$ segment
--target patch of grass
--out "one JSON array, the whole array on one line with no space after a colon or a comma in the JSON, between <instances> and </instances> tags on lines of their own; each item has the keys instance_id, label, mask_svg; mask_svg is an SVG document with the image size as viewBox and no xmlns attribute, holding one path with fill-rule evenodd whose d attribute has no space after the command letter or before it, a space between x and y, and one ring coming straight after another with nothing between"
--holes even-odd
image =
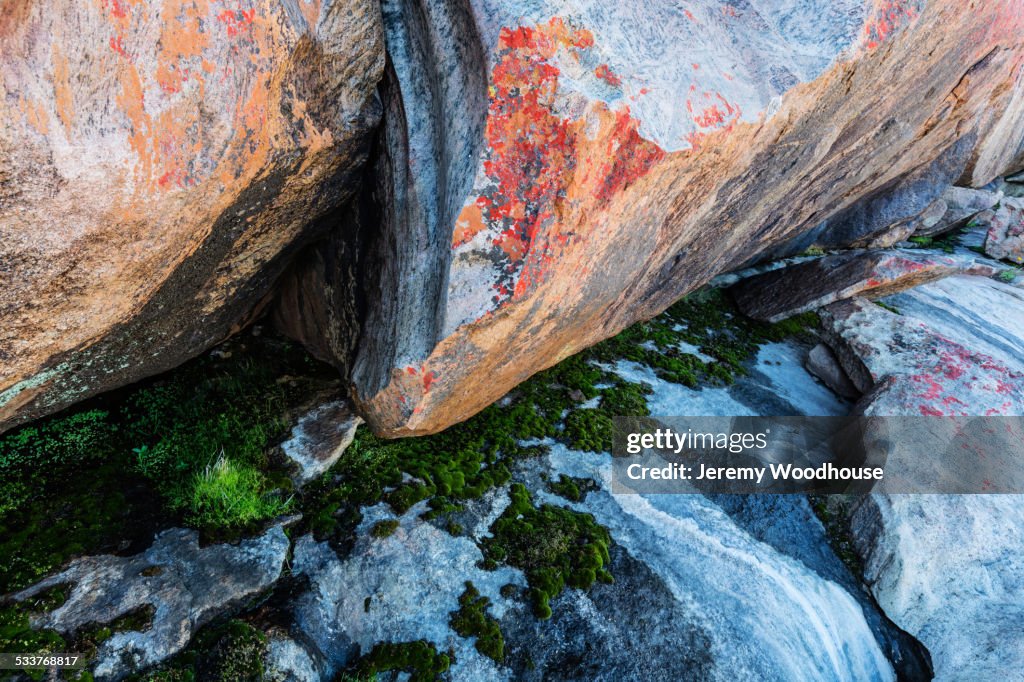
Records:
<instances>
[{"instance_id":1,"label":"patch of grass","mask_svg":"<svg viewBox=\"0 0 1024 682\"><path fill-rule=\"evenodd\" d=\"M490 604L490 599L480 594L471 581L466 581L464 591L459 600L460 608L450 614L450 625L454 631L464 637L476 637L474 647L482 654L500 664L505 658L504 640L497 620L487 614L487 609Z\"/></svg>"},{"instance_id":2,"label":"patch of grass","mask_svg":"<svg viewBox=\"0 0 1024 682\"><path fill-rule=\"evenodd\" d=\"M201 472L195 474L191 489L192 498L189 506L192 522L199 527L226 529L244 527L267 518L271 518L287 513L292 508L292 498L283 498L279 491L268 491L269 486L265 476L252 465L238 464L222 455L216 461Z\"/></svg>"},{"instance_id":3,"label":"patch of grass","mask_svg":"<svg viewBox=\"0 0 1024 682\"><path fill-rule=\"evenodd\" d=\"M925 248L943 251L946 253L953 253L965 231L966 230L960 229L934 236L913 236L908 239L913 248Z\"/></svg>"},{"instance_id":4,"label":"patch of grass","mask_svg":"<svg viewBox=\"0 0 1024 682\"><path fill-rule=\"evenodd\" d=\"M370 532L371 536L378 538L384 538L389 537L397 530L400 525L399 520L383 520L376 523L371 527Z\"/></svg>"},{"instance_id":5,"label":"patch of grass","mask_svg":"<svg viewBox=\"0 0 1024 682\"><path fill-rule=\"evenodd\" d=\"M825 255L826 251L822 248L817 246L811 246L806 249L798 255L802 257L819 257Z\"/></svg>"},{"instance_id":6,"label":"patch of grass","mask_svg":"<svg viewBox=\"0 0 1024 682\"><path fill-rule=\"evenodd\" d=\"M403 672L409 674L409 682L428 682L440 679L442 674L450 667L452 657L447 653L439 653L434 645L424 640L395 643L390 642L378 643L367 653L354 662L346 672L350 679L367 680L375 679L378 674L386 672Z\"/></svg>"},{"instance_id":7,"label":"patch of grass","mask_svg":"<svg viewBox=\"0 0 1024 682\"><path fill-rule=\"evenodd\" d=\"M501 562L525 571L533 598L535 615L545 620L551 616L550 600L559 594L566 585L580 589L588 589L595 580L612 582L612 575L603 567L609 560L608 550L611 540L608 530L597 523L591 515L552 505L534 506L526 487L516 482L510 489L511 504L490 528L492 535L481 540L485 568L494 568Z\"/></svg>"}]
</instances>

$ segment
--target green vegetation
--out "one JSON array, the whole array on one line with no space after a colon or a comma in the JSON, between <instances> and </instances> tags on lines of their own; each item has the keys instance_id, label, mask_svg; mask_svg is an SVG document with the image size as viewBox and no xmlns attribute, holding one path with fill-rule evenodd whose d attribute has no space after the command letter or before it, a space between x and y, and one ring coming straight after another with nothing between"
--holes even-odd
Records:
<instances>
[{"instance_id":1,"label":"green vegetation","mask_svg":"<svg viewBox=\"0 0 1024 682\"><path fill-rule=\"evenodd\" d=\"M897 308L880 300L875 300L874 303L878 306L888 311L898 315L902 314L900 310Z\"/></svg>"},{"instance_id":2,"label":"green vegetation","mask_svg":"<svg viewBox=\"0 0 1024 682\"><path fill-rule=\"evenodd\" d=\"M128 679L140 682L217 682L225 679L234 682L262 682L264 675L263 663L268 644L266 635L262 632L243 620L234 619L226 622L207 626L196 635L185 650L155 669Z\"/></svg>"},{"instance_id":3,"label":"green vegetation","mask_svg":"<svg viewBox=\"0 0 1024 682\"><path fill-rule=\"evenodd\" d=\"M492 537L484 538L481 543L485 559L484 566L494 568L500 561L524 570L531 588L536 616L545 619L551 616L550 600L559 594L566 585L580 589L588 589L595 581L612 582L612 575L603 567L609 560L608 550L611 540L607 529L597 524L592 515L576 512L566 508L549 505L534 508L528 490L517 482L510 490L511 504L491 527Z\"/></svg>"},{"instance_id":4,"label":"green vegetation","mask_svg":"<svg viewBox=\"0 0 1024 682\"><path fill-rule=\"evenodd\" d=\"M450 622L453 631L464 637L476 637L475 648L482 654L500 664L504 659L504 640L498 622L485 612L490 603L489 598L481 595L472 582L467 581L465 590L459 599L460 609L451 613Z\"/></svg>"},{"instance_id":5,"label":"green vegetation","mask_svg":"<svg viewBox=\"0 0 1024 682\"><path fill-rule=\"evenodd\" d=\"M997 280L1004 283L1013 283L1021 271L1021 268L1009 268L998 273L996 277Z\"/></svg>"},{"instance_id":6,"label":"green vegetation","mask_svg":"<svg viewBox=\"0 0 1024 682\"><path fill-rule=\"evenodd\" d=\"M380 673L392 671L409 673L411 682L427 682L440 679L442 673L448 670L452 660L450 654L438 652L434 645L424 640L396 643L389 642L376 644L370 652L358 659L346 672L349 679L372 680Z\"/></svg>"},{"instance_id":7,"label":"green vegetation","mask_svg":"<svg viewBox=\"0 0 1024 682\"><path fill-rule=\"evenodd\" d=\"M326 370L290 344L270 337L247 337L231 343L226 351L199 359L153 381L96 399L70 412L45 419L0 436L0 594L25 587L78 554L114 551L125 540L147 540L155 527L183 521L213 536L236 535L291 508L288 479L267 462L267 447L285 435L287 409L303 400L309 383L292 386L277 379L285 375L309 382L320 381Z\"/></svg>"},{"instance_id":8,"label":"green vegetation","mask_svg":"<svg viewBox=\"0 0 1024 682\"><path fill-rule=\"evenodd\" d=\"M953 253L965 231L964 229L959 229L939 235L931 236L913 236L908 239L913 248L924 248L940 250L946 253Z\"/></svg>"},{"instance_id":9,"label":"green vegetation","mask_svg":"<svg viewBox=\"0 0 1024 682\"><path fill-rule=\"evenodd\" d=\"M760 323L740 315L731 300L721 290L711 289L697 292L679 301L658 317L632 326L613 338L598 344L584 353L588 358L610 364L622 358L650 366L661 379L695 388L703 384L731 384L737 375L745 375L747 362L762 344L791 337L803 337L820 323L815 313L804 313L775 324ZM694 346L711 361L707 362L690 353L680 350L680 342Z\"/></svg>"},{"instance_id":10,"label":"green vegetation","mask_svg":"<svg viewBox=\"0 0 1024 682\"><path fill-rule=\"evenodd\" d=\"M373 537L380 538L390 537L398 528L401 523L397 520L383 520L374 524L370 531L370 533Z\"/></svg>"},{"instance_id":11,"label":"green vegetation","mask_svg":"<svg viewBox=\"0 0 1024 682\"><path fill-rule=\"evenodd\" d=\"M847 495L827 495L809 494L808 499L814 512L823 525L827 539L834 552L853 574L858 578L863 578L863 564L856 550L848 522L851 505L855 497Z\"/></svg>"},{"instance_id":12,"label":"green vegetation","mask_svg":"<svg viewBox=\"0 0 1024 682\"><path fill-rule=\"evenodd\" d=\"M597 484L593 479L585 478L571 477L560 473L558 481L550 481L548 484L548 489L555 494L560 496L572 502L582 502L587 493L598 488Z\"/></svg>"},{"instance_id":13,"label":"green vegetation","mask_svg":"<svg viewBox=\"0 0 1024 682\"><path fill-rule=\"evenodd\" d=\"M244 526L286 513L291 509L291 498L284 498L276 492L267 492L269 486L266 477L252 465L237 464L222 454L216 461L194 476L191 486L192 499L190 505L193 520L199 527L228 528Z\"/></svg>"}]
</instances>

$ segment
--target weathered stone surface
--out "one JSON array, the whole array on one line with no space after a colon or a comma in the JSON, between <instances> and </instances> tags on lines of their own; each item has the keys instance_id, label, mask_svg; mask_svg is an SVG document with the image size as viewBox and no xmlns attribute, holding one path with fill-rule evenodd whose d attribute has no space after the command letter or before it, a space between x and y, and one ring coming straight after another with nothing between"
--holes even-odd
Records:
<instances>
[{"instance_id":1,"label":"weathered stone surface","mask_svg":"<svg viewBox=\"0 0 1024 682\"><path fill-rule=\"evenodd\" d=\"M944 176L977 187L1012 167L1020 155L1024 8L1007 0L968 11L952 0L929 2L803 2L765 7L673 2L617 3L591 2L513 4L492 0L434 2L390 0L384 4L387 43L393 66L383 88L386 116L377 171L383 226L371 249L367 320L352 375L357 406L377 432L393 436L431 432L469 416L536 371L659 310L713 276L810 229L865 197L879 195L923 169L945 165ZM922 195L919 211L937 197Z\"/></svg>"},{"instance_id":2,"label":"weathered stone surface","mask_svg":"<svg viewBox=\"0 0 1024 682\"><path fill-rule=\"evenodd\" d=\"M281 445L283 453L296 464L298 469L294 477L295 482L300 485L313 479L327 471L338 459L352 442L357 428L362 423L362 419L353 413L349 404L344 401L333 401L317 406L299 418L298 422L293 428L289 439Z\"/></svg>"},{"instance_id":3,"label":"weathered stone surface","mask_svg":"<svg viewBox=\"0 0 1024 682\"><path fill-rule=\"evenodd\" d=\"M252 0L226 5L205 1L45 3L34 0L5 1L0 30L0 429L101 391L163 371L207 349L243 325L302 240L315 235L308 224L343 203L352 193L352 172L366 155L367 135L381 114L374 92L384 66L383 39L377 3L371 0L319 0L285 3Z\"/></svg>"},{"instance_id":4,"label":"weathered stone surface","mask_svg":"<svg viewBox=\"0 0 1024 682\"><path fill-rule=\"evenodd\" d=\"M970 256L946 255L907 249L887 251L849 252L832 255L750 277L733 286L730 291L740 310L749 317L763 321L776 322L800 313L815 310L836 301L859 296L875 299L956 273L995 275L996 269Z\"/></svg>"},{"instance_id":5,"label":"weathered stone surface","mask_svg":"<svg viewBox=\"0 0 1024 682\"><path fill-rule=\"evenodd\" d=\"M852 515L851 528L871 591L888 616L928 647L938 680L983 679L1012 679L1024 666L1024 639L1007 634L1024 631L1024 530L1021 495L877 495L866 497ZM886 299L902 312L900 316L860 299L831 305L822 315L848 370L860 364L862 382L878 382L857 408L865 414L880 416L1024 414L1024 290L982 278L958 276L934 282ZM891 454L926 467L937 464L922 456L922 443L898 443ZM933 457L941 455L941 448L925 450Z\"/></svg>"},{"instance_id":6,"label":"weathered stone surface","mask_svg":"<svg viewBox=\"0 0 1024 682\"><path fill-rule=\"evenodd\" d=\"M839 396L849 399L855 399L860 397L860 393L842 368L831 349L826 344L818 344L809 351L805 365L806 369L813 375L819 379Z\"/></svg>"},{"instance_id":7,"label":"weathered stone surface","mask_svg":"<svg viewBox=\"0 0 1024 682\"><path fill-rule=\"evenodd\" d=\"M960 276L939 281L889 299L903 314L896 314L864 299L854 299L834 304L821 312L826 337L855 386L864 393L872 392L858 408L866 414L967 415L1006 414L1024 412L1024 331L1021 327L1023 290L984 278ZM871 390L885 381L884 390Z\"/></svg>"},{"instance_id":8,"label":"weathered stone surface","mask_svg":"<svg viewBox=\"0 0 1024 682\"><path fill-rule=\"evenodd\" d=\"M930 236L964 227L971 219L980 213L995 206L1002 198L1002 192L953 186L946 189L941 199L945 205L946 209L940 217L934 220L926 219L926 216L920 216L914 231L917 235Z\"/></svg>"},{"instance_id":9,"label":"weathered stone surface","mask_svg":"<svg viewBox=\"0 0 1024 682\"><path fill-rule=\"evenodd\" d=\"M94 670L97 679L116 679L169 657L182 649L197 630L213 618L272 585L280 577L290 542L279 524L258 537L245 540L236 545L221 544L200 548L198 532L175 528L161 533L149 549L133 557L95 556L77 559L65 570L16 595L15 599L25 599L53 586L69 583L74 585L65 604L33 621L33 626L50 628L71 635L87 625L108 623L145 605L154 609L151 627L143 632L128 631L115 633L100 646Z\"/></svg>"},{"instance_id":10,"label":"weathered stone surface","mask_svg":"<svg viewBox=\"0 0 1024 682\"><path fill-rule=\"evenodd\" d=\"M851 528L858 551L864 559L864 576L874 596L890 618L929 647L937 681L1014 679L1024 667L1024 639L1016 634L1024 631L1024 518L1021 495L873 495L865 498L852 514Z\"/></svg>"},{"instance_id":11,"label":"weathered stone surface","mask_svg":"<svg viewBox=\"0 0 1024 682\"><path fill-rule=\"evenodd\" d=\"M984 248L986 253L994 258L1010 261L1019 264L1024 264L1024 199L1015 199L1005 198L997 209L987 212L982 224L988 227Z\"/></svg>"}]
</instances>

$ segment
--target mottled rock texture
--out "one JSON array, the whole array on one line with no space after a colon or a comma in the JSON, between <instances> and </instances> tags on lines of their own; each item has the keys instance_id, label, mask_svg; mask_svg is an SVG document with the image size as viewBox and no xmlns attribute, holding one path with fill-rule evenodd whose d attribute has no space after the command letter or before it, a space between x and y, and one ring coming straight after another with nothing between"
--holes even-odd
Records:
<instances>
[{"instance_id":1,"label":"mottled rock texture","mask_svg":"<svg viewBox=\"0 0 1024 682\"><path fill-rule=\"evenodd\" d=\"M152 609L152 622L146 630L117 632L104 641L97 652L94 671L97 679L119 679L136 670L150 666L180 651L197 630L212 619L272 586L281 574L289 548L289 540L281 525L275 525L260 536L244 540L237 545L221 544L200 548L198 532L174 528L160 533L150 548L132 558L106 555L77 558L67 569L16 595L14 599L26 599L53 586L72 584L67 601L58 608L36 619L33 626L53 628L69 636L88 626L106 624L142 608Z\"/></svg>"},{"instance_id":2,"label":"mottled rock texture","mask_svg":"<svg viewBox=\"0 0 1024 682\"><path fill-rule=\"evenodd\" d=\"M375 92L385 61L379 8L374 0L233 1L125 0L50 3L37 0L10 0L0 14L0 429L99 392L167 369L209 348L245 323L283 269L289 255L316 232L315 220L345 202L354 189L351 174L366 154L368 134L381 115Z\"/></svg>"},{"instance_id":3,"label":"mottled rock texture","mask_svg":"<svg viewBox=\"0 0 1024 682\"><path fill-rule=\"evenodd\" d=\"M1010 261L1017 264L1024 264L1024 199L1005 198L995 210L985 212L985 217L981 224L987 228L987 234L984 248L986 253L992 257Z\"/></svg>"},{"instance_id":4,"label":"mottled rock texture","mask_svg":"<svg viewBox=\"0 0 1024 682\"><path fill-rule=\"evenodd\" d=\"M944 177L902 214L920 213L951 182L978 187L1021 164L1024 147L1024 5L1006 0L968 9L955 0L754 3L676 2L613 3L590 1L511 3L498 0L385 0L383 10L391 65L383 89L385 120L376 172L383 224L369 252L366 322L352 377L356 402L373 429L392 436L431 432L469 416L531 374L639 319L651 316L714 275L784 243L865 200L879 199L914 178Z\"/></svg>"}]
</instances>

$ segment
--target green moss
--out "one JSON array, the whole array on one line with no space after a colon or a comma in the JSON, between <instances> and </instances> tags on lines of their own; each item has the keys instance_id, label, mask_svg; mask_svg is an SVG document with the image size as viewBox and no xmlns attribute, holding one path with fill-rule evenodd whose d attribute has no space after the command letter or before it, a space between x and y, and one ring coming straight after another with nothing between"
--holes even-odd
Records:
<instances>
[{"instance_id":1,"label":"green moss","mask_svg":"<svg viewBox=\"0 0 1024 682\"><path fill-rule=\"evenodd\" d=\"M567 586L587 590L597 578L610 581L611 576L604 567L609 561L608 549L611 541L608 531L597 523L591 515L552 505L533 507L528 490L517 482L510 490L511 504L490 528L491 535L481 541L486 567L494 567L501 562L524 570L531 589L536 616L545 619L551 616L550 601Z\"/></svg>"},{"instance_id":2,"label":"green moss","mask_svg":"<svg viewBox=\"0 0 1024 682\"><path fill-rule=\"evenodd\" d=\"M460 609L451 613L450 624L455 632L464 637L476 637L475 648L482 654L499 663L504 660L504 640L497 620L487 614L487 609L490 604L489 598L481 595L472 582L466 581L465 590L459 599Z\"/></svg>"},{"instance_id":3,"label":"green moss","mask_svg":"<svg viewBox=\"0 0 1024 682\"><path fill-rule=\"evenodd\" d=\"M612 338L598 344L585 352L587 358L611 364L622 358L650 366L661 379L695 388L701 385L726 385L747 372L747 364L762 344L787 338L809 336L809 330L820 325L815 313L805 313L775 324L761 323L742 316L724 292L715 288L696 292L674 304L663 314L651 320L634 325ZM680 349L680 342L696 347L711 360L707 361Z\"/></svg>"},{"instance_id":4,"label":"green moss","mask_svg":"<svg viewBox=\"0 0 1024 682\"><path fill-rule=\"evenodd\" d=\"M451 658L449 654L439 653L434 645L424 640L396 643L386 642L375 645L370 652L359 658L346 672L349 677L361 680L372 679L380 673L392 671L409 673L411 682L426 682L440 679L442 674L450 668Z\"/></svg>"},{"instance_id":5,"label":"green moss","mask_svg":"<svg viewBox=\"0 0 1024 682\"><path fill-rule=\"evenodd\" d=\"M285 341L265 337L234 340L220 358L208 355L159 378L92 400L71 410L0 436L0 593L24 587L82 552L99 553L116 549L122 540L151 536L153 527L183 522L214 536L229 532L232 536L288 509L287 495L275 493L283 479L272 470L266 456L267 448L286 433L285 414L307 397L308 383L334 374Z\"/></svg>"},{"instance_id":6,"label":"green moss","mask_svg":"<svg viewBox=\"0 0 1024 682\"><path fill-rule=\"evenodd\" d=\"M877 300L873 302L880 307L888 311L898 315L902 315L899 309L882 301Z\"/></svg>"},{"instance_id":7,"label":"green moss","mask_svg":"<svg viewBox=\"0 0 1024 682\"><path fill-rule=\"evenodd\" d=\"M1007 269L1000 272L995 276L997 280L1004 283L1013 283L1022 269L1018 268L1013 268L1011 269Z\"/></svg>"},{"instance_id":8,"label":"green moss","mask_svg":"<svg viewBox=\"0 0 1024 682\"><path fill-rule=\"evenodd\" d=\"M553 481L548 483L548 489L552 492L572 502L579 502L583 501L587 493L598 488L597 484L593 479L572 477L568 476L564 474L560 474L558 481Z\"/></svg>"},{"instance_id":9,"label":"green moss","mask_svg":"<svg viewBox=\"0 0 1024 682\"><path fill-rule=\"evenodd\" d=\"M128 679L149 682L218 682L224 680L235 682L261 682L264 678L264 662L268 644L266 635L262 632L243 620L235 619L205 627L196 635L185 650L154 669Z\"/></svg>"},{"instance_id":10,"label":"green moss","mask_svg":"<svg viewBox=\"0 0 1024 682\"><path fill-rule=\"evenodd\" d=\"M808 499L814 512L823 525L827 539L836 556L844 563L854 576L863 578L863 564L855 548L852 532L849 527L849 521L850 507L854 498L850 496L840 495L820 495L810 494Z\"/></svg>"},{"instance_id":11,"label":"green moss","mask_svg":"<svg viewBox=\"0 0 1024 682\"><path fill-rule=\"evenodd\" d=\"M374 524L371 528L370 533L373 537L380 538L385 538L390 536L397 530L400 525L399 520L383 520Z\"/></svg>"},{"instance_id":12,"label":"green moss","mask_svg":"<svg viewBox=\"0 0 1024 682\"><path fill-rule=\"evenodd\" d=\"M571 448L578 450L598 452L608 451L612 448L613 420L602 411L595 409L579 409L568 413L565 424L565 436Z\"/></svg>"}]
</instances>

